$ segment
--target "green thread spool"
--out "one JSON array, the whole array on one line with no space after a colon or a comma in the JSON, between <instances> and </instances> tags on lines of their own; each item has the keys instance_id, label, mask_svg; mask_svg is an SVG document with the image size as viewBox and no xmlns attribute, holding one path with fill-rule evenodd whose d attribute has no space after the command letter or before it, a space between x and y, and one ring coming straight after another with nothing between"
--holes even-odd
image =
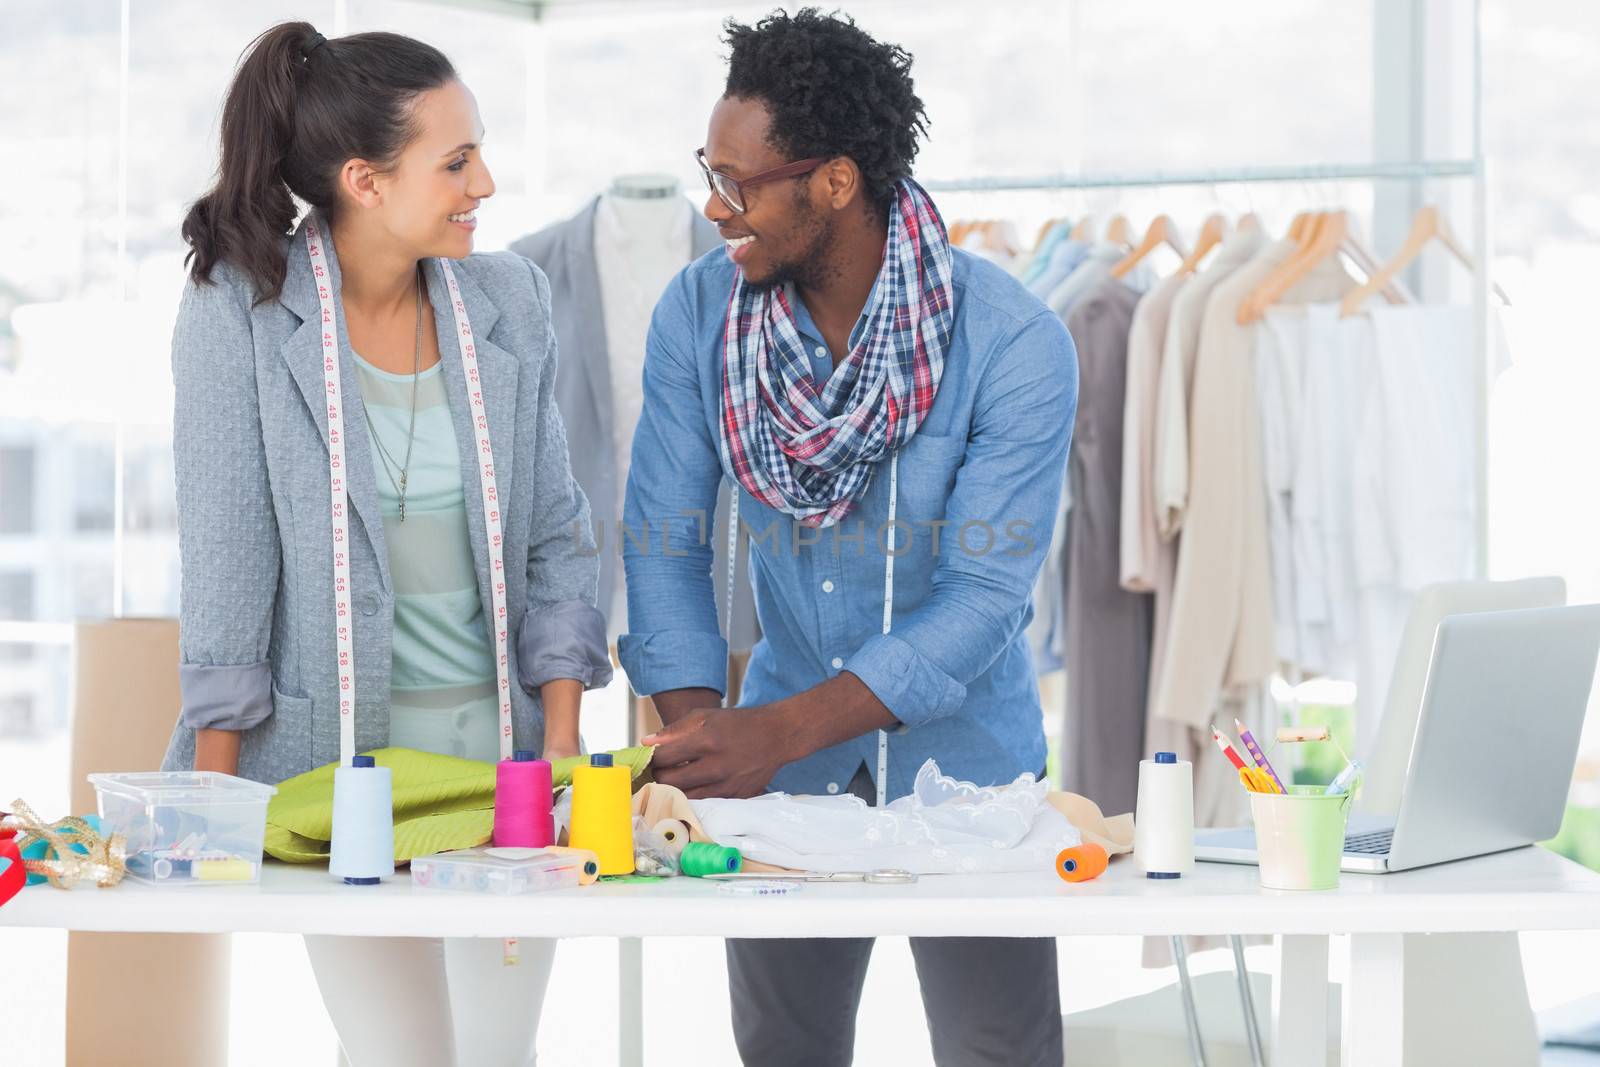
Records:
<instances>
[{"instance_id":1,"label":"green thread spool","mask_svg":"<svg viewBox=\"0 0 1600 1067\"><path fill-rule=\"evenodd\" d=\"M689 842L684 847L679 859L681 874L692 877L739 872L742 865L742 857L737 849L703 842Z\"/></svg>"}]
</instances>

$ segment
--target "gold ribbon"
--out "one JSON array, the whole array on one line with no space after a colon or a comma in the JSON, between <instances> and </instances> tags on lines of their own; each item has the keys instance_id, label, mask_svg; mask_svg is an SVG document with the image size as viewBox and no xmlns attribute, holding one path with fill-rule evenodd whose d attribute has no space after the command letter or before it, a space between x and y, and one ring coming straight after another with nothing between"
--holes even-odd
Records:
<instances>
[{"instance_id":1,"label":"gold ribbon","mask_svg":"<svg viewBox=\"0 0 1600 1067\"><path fill-rule=\"evenodd\" d=\"M44 824L20 798L12 802L12 814L0 820L0 828L17 830L16 846L21 850L39 839L47 842L47 857L43 859L26 859L23 864L28 874L43 875L55 888L72 889L81 881L89 880L101 888L114 886L122 880L126 870L126 842L123 835L115 833L104 837L81 818L69 816L50 824Z\"/></svg>"}]
</instances>

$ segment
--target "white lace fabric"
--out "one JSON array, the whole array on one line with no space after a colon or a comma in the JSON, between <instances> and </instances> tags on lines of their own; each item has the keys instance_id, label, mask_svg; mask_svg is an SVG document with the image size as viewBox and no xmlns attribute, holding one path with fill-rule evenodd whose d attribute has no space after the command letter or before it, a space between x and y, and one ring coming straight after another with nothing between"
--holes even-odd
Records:
<instances>
[{"instance_id":1,"label":"white lace fabric","mask_svg":"<svg viewBox=\"0 0 1600 1067\"><path fill-rule=\"evenodd\" d=\"M919 770L911 794L877 810L855 796L802 796L774 793L755 798L691 801L694 812L713 841L738 848L746 858L787 867L822 872L868 871L892 867L922 874L1034 871L1049 870L1059 850L1082 843L1078 829L1046 801L1050 786L1025 773L1006 786L981 787L942 774L931 758Z\"/></svg>"}]
</instances>

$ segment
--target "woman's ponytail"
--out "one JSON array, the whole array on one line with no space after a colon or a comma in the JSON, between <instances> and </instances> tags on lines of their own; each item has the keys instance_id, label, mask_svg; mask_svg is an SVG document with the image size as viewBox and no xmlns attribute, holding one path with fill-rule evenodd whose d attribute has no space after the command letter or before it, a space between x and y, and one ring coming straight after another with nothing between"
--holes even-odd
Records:
<instances>
[{"instance_id":1,"label":"woman's ponytail","mask_svg":"<svg viewBox=\"0 0 1600 1067\"><path fill-rule=\"evenodd\" d=\"M277 297L286 272L281 240L294 224L296 208L281 167L294 135L297 83L307 71L306 45L319 35L308 22L290 22L275 26L253 40L227 94L220 123L221 159L215 187L193 204L182 226L182 238L191 245L192 276L207 283L216 264L225 259L243 270L253 283L259 303Z\"/></svg>"},{"instance_id":2,"label":"woman's ponytail","mask_svg":"<svg viewBox=\"0 0 1600 1067\"><path fill-rule=\"evenodd\" d=\"M257 304L277 298L286 273L283 241L297 220L297 196L330 219L336 216L338 173L348 160L358 158L381 164L393 161L416 133L411 108L417 96L457 77L448 59L434 47L398 34L366 33L326 40L307 22L286 22L270 28L251 43L229 89L222 111L220 164L215 185L191 206L180 230L190 249L191 276L207 284L216 265L225 260L243 271L253 284Z\"/></svg>"}]
</instances>

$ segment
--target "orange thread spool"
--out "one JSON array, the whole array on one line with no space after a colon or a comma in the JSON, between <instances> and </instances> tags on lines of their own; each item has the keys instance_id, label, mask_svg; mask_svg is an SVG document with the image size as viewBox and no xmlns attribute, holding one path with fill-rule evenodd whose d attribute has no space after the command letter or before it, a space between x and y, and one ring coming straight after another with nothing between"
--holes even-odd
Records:
<instances>
[{"instance_id":1,"label":"orange thread spool","mask_svg":"<svg viewBox=\"0 0 1600 1067\"><path fill-rule=\"evenodd\" d=\"M1108 864L1108 855L1102 846L1092 843L1087 843L1062 850L1056 857L1055 866L1056 873L1064 880L1070 882L1081 882L1091 880L1104 873Z\"/></svg>"}]
</instances>

